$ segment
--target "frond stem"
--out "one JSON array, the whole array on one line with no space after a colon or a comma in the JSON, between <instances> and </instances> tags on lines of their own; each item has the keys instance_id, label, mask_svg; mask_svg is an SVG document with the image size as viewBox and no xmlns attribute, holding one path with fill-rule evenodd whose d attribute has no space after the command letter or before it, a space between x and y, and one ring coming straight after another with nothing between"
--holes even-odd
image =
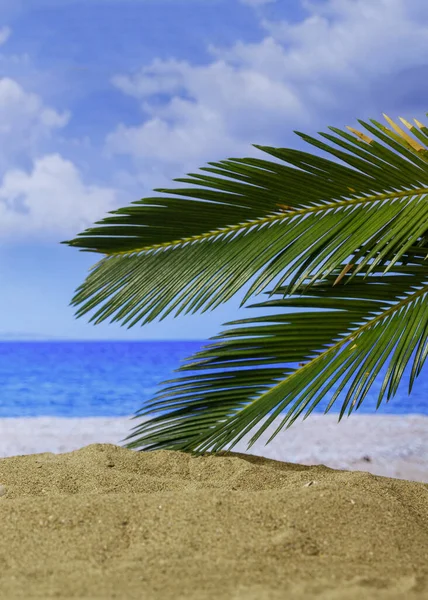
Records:
<instances>
[{"instance_id":1,"label":"frond stem","mask_svg":"<svg viewBox=\"0 0 428 600\"><path fill-rule=\"evenodd\" d=\"M282 214L275 213L275 214L242 223L233 225L190 237L135 249L108 253L104 253L106 257L125 255L131 255L137 253L152 251L162 248L175 247L191 242L200 241L204 239L222 235L226 232L230 232L236 230L242 230L257 225L261 226L265 223L284 220L299 214L308 214L314 212L321 212L326 211L344 206L350 206L354 204L374 202L390 199L395 199L407 196L413 196L428 193L428 188L419 188L399 192L395 191L378 195L367 196L333 202L319 206L294 210L289 210L281 211Z\"/></svg>"},{"instance_id":2,"label":"frond stem","mask_svg":"<svg viewBox=\"0 0 428 600\"><path fill-rule=\"evenodd\" d=\"M287 378L287 381L297 374L302 372L310 366L319 361L326 355L334 350L339 348L348 341L353 341L355 337L360 335L365 329L370 328L375 325L375 323L384 319L389 315L399 310L403 306L413 301L420 296L428 292L428 285L426 285L421 289L403 299L399 303L392 306L387 310L363 325L335 344L308 362L297 371L292 372ZM279 388L284 382L280 381L270 389ZM247 405L244 410L258 400L258 398L256 398Z\"/></svg>"}]
</instances>

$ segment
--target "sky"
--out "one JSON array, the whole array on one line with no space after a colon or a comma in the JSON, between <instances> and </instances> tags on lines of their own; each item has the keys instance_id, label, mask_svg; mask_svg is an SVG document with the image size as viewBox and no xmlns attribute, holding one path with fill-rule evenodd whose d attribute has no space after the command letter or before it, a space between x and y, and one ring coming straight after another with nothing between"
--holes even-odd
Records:
<instances>
[{"instance_id":1,"label":"sky","mask_svg":"<svg viewBox=\"0 0 428 600\"><path fill-rule=\"evenodd\" d=\"M116 323L89 324L90 314L75 319L76 308L69 305L75 289L81 284L98 257L61 244L115 209L153 194L154 187L181 187L172 180L198 170L209 162L234 157L273 158L252 147L252 143L320 152L297 137L293 129L314 135L330 126L360 128L356 119L383 119L381 114L426 122L428 107L428 2L419 0L105 0L0 0L0 339L151 340L204 340L222 331L224 322L266 313L238 307L251 281L231 300L211 312L168 318L128 329Z\"/></svg>"}]
</instances>

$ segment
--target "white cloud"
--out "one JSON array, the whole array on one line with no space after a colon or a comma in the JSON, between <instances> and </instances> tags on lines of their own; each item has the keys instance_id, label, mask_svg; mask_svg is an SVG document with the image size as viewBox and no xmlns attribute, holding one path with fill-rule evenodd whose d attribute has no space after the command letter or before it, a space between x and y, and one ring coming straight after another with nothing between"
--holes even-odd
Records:
<instances>
[{"instance_id":1,"label":"white cloud","mask_svg":"<svg viewBox=\"0 0 428 600\"><path fill-rule=\"evenodd\" d=\"M61 114L49 107L44 107L41 98L35 94L27 92L15 81L9 78L5 77L0 79L0 118L4 122L8 121L9 127L14 127L24 120L25 122L24 126L28 127L29 124L38 122L49 128L54 127L62 127L67 124L71 113L67 111Z\"/></svg>"},{"instance_id":2,"label":"white cloud","mask_svg":"<svg viewBox=\"0 0 428 600\"><path fill-rule=\"evenodd\" d=\"M74 236L100 219L105 217L107 212L118 207L118 193L111 188L85 184L74 164L57 154L50 154L36 160L30 173L20 169L9 170L4 176L0 184L0 237L2 241L21 239L37 238L45 240L47 235L57 240L64 239L68 236Z\"/></svg>"},{"instance_id":3,"label":"white cloud","mask_svg":"<svg viewBox=\"0 0 428 600\"><path fill-rule=\"evenodd\" d=\"M278 119L294 117L304 118L303 107L293 91L281 83L253 69L238 70L223 61L218 61L205 67L193 67L187 63L170 60L166 62L156 61L149 67L144 68L138 76L132 79L121 77L114 80L115 85L129 94L141 98L144 110L152 116L149 120L137 127L120 126L106 138L107 150L116 153L131 153L134 157L171 162L189 163L212 154L221 154L226 147L230 151L242 152L248 150L248 142L241 136L259 133L262 126L269 127L269 122L264 121L267 115L270 122L274 113ZM176 94L166 106L154 106L144 99L159 92ZM184 91L191 99L182 98L179 94Z\"/></svg>"},{"instance_id":4,"label":"white cloud","mask_svg":"<svg viewBox=\"0 0 428 600\"><path fill-rule=\"evenodd\" d=\"M134 79L128 76L120 75L112 78L112 83L125 93L136 98L145 98L157 93L164 93L173 94L184 90L186 85L186 76L193 68L186 62L173 59L163 61L155 58L150 67L143 67L138 75Z\"/></svg>"},{"instance_id":5,"label":"white cloud","mask_svg":"<svg viewBox=\"0 0 428 600\"><path fill-rule=\"evenodd\" d=\"M25 91L22 86L12 79L4 76L0 81L0 172L4 172L8 168L15 165L24 155L34 155L37 151L37 147L39 143L50 136L53 130L64 127L69 122L70 114L67 110L61 113L45 105L39 96L33 93Z\"/></svg>"},{"instance_id":6,"label":"white cloud","mask_svg":"<svg viewBox=\"0 0 428 600\"><path fill-rule=\"evenodd\" d=\"M331 0L323 3L302 2L312 15L300 23L277 22L263 20L262 25L274 39L281 43L287 43L292 47L286 52L287 62L286 72L288 76L303 78L307 79L313 75L329 75L338 84L351 75L356 84L358 77L365 77L360 81L363 86L369 82L367 78L377 77L383 72L395 70L405 66L427 63L428 37L428 23L414 19L408 9L408 4L403 0L353 0ZM245 65L245 53L241 54Z\"/></svg>"},{"instance_id":7,"label":"white cloud","mask_svg":"<svg viewBox=\"0 0 428 600\"><path fill-rule=\"evenodd\" d=\"M4 44L7 41L11 34L11 31L9 27L5 26L0 28L0 45Z\"/></svg>"},{"instance_id":8,"label":"white cloud","mask_svg":"<svg viewBox=\"0 0 428 600\"><path fill-rule=\"evenodd\" d=\"M40 96L27 90L15 80L9 77L1 77L0 82L0 241L53 238L57 241L76 234L105 216L108 211L118 207L121 193L113 188L87 184L76 166L58 153L40 152L46 142L54 143L53 133L67 126L71 116L69 111L59 111L45 103ZM0 29L0 39L8 37ZM16 168L25 162L27 167Z\"/></svg>"},{"instance_id":9,"label":"white cloud","mask_svg":"<svg viewBox=\"0 0 428 600\"><path fill-rule=\"evenodd\" d=\"M403 0L326 0L314 2L302 0L309 16L299 22L260 20L266 34L258 43L237 42L229 48L207 47L213 59L209 64L195 65L183 60L155 60L133 75L119 74L111 81L115 87L138 101L146 116L139 125L121 123L105 137L104 153L108 156L126 155L134 161L135 173L121 166L112 177L114 187L92 186L83 182L82 175L73 163L56 154L37 151L40 141L67 125L71 113L46 106L40 97L27 91L11 78L0 79L0 171L3 175L0 191L0 238L17 235L52 233L59 239L77 233L120 205L118 187L135 187L141 197L155 187L172 187L171 179L195 170L207 162L234 156L255 156L273 160L251 147L252 143L303 148L311 153L315 150L294 136L292 130L308 131L317 127L356 125L355 118L381 118L381 113L400 107L399 116L423 118L412 109L417 106L415 89L422 100L428 96L428 4L414 1L411 6ZM32 160L25 170L12 169L21 154ZM253 0L240 0L254 6L264 4ZM8 36L0 31L0 41Z\"/></svg>"},{"instance_id":10,"label":"white cloud","mask_svg":"<svg viewBox=\"0 0 428 600\"><path fill-rule=\"evenodd\" d=\"M133 76L123 74L111 80L117 88L139 100L148 118L138 126L128 126L122 123L106 136L106 153L129 154L142 174L164 165L165 171L177 173L232 155L260 156L259 152L251 148L252 143L299 147L300 140L291 132L296 129L307 131L316 127L356 125L356 119L368 117L381 118L381 113L399 107L400 87L397 75L415 67L428 68L428 10L424 12L422 2L413 2L411 9L405 0L325 0L321 2L303 2L309 16L300 22L260 20L267 35L258 43L238 42L230 48L207 47L214 61L203 66L175 60L156 60ZM399 115L408 118L422 116L409 111L418 106L415 99L412 106L408 101ZM412 76L415 85L420 91L427 78ZM159 93L173 96L167 102L159 100ZM300 143L308 151L314 151L310 146Z\"/></svg>"}]
</instances>

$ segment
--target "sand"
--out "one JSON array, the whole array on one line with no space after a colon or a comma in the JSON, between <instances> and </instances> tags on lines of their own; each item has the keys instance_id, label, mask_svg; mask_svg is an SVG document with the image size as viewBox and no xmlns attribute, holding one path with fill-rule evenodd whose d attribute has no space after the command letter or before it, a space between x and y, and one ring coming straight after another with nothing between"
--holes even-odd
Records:
<instances>
[{"instance_id":1,"label":"sand","mask_svg":"<svg viewBox=\"0 0 428 600\"><path fill-rule=\"evenodd\" d=\"M329 600L428 598L428 418L354 415L338 424L335 415L311 415L306 422L298 422L264 447L271 430L248 451L243 441L231 452L195 457L175 451L137 452L120 446L138 420L120 419L0 419L0 598L159 599L279 600L285 598Z\"/></svg>"}]
</instances>

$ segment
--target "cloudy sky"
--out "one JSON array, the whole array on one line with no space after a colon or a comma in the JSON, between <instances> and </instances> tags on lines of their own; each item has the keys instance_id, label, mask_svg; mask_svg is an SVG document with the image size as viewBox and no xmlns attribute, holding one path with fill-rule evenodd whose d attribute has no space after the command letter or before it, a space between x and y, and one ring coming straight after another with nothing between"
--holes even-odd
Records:
<instances>
[{"instance_id":1,"label":"cloudy sky","mask_svg":"<svg viewBox=\"0 0 428 600\"><path fill-rule=\"evenodd\" d=\"M330 126L358 126L356 118L383 120L381 114L426 122L428 106L428 3L424 0L183 0L0 0L0 337L34 335L72 339L205 339L221 331L224 321L251 316L246 309L237 309L245 291L213 312L172 318L131 329L107 322L96 326L88 323L88 315L76 320L69 301L97 257L60 244L105 216L107 212L152 194L153 187L180 187L171 180L197 170L209 161L248 156L272 159L250 145L254 143L316 151L297 137L293 129L314 135Z\"/></svg>"}]
</instances>

